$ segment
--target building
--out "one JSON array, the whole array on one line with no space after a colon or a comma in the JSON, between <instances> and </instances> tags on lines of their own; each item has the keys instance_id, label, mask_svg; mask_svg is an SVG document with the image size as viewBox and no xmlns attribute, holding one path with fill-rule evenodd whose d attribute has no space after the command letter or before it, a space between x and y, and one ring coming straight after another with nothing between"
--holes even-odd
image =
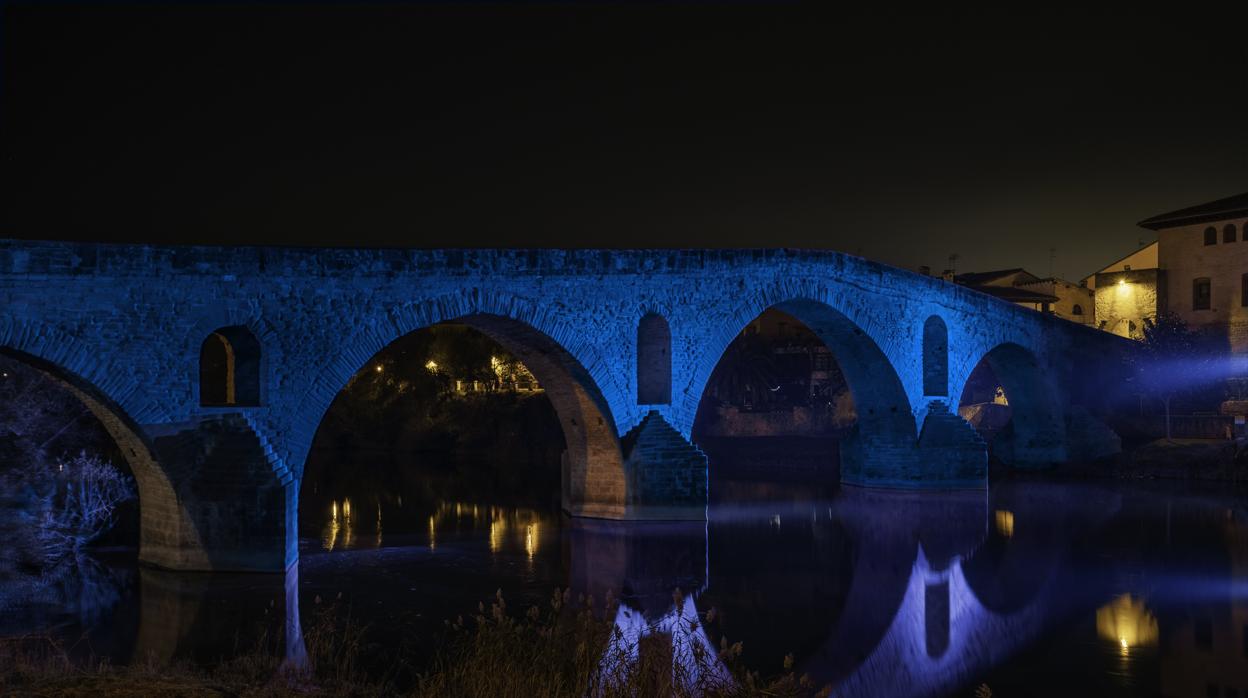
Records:
<instances>
[{"instance_id":1,"label":"building","mask_svg":"<svg viewBox=\"0 0 1248 698\"><path fill-rule=\"evenodd\" d=\"M1155 321L1159 313L1165 310L1167 297L1166 276L1159 264L1158 243L1154 242L1121 258L1083 279L1082 283L1094 296L1093 317L1098 328L1121 336L1140 339L1146 325Z\"/></svg>"},{"instance_id":2,"label":"building","mask_svg":"<svg viewBox=\"0 0 1248 698\"><path fill-rule=\"evenodd\" d=\"M1234 196L1154 216L1138 223L1142 227L1157 231L1157 267L1162 273L1158 282L1165 291L1160 305L1194 328L1208 328L1226 336L1232 353L1248 353L1248 241L1245 237L1245 226L1248 222L1248 192Z\"/></svg>"},{"instance_id":3,"label":"building","mask_svg":"<svg viewBox=\"0 0 1248 698\"><path fill-rule=\"evenodd\" d=\"M1079 284L1056 278L1041 278L1020 268L985 272L969 273L953 276L955 282L1010 302L1042 312L1050 313L1071 321L1083 324L1094 324L1093 307L1094 299L1091 291Z\"/></svg>"}]
</instances>

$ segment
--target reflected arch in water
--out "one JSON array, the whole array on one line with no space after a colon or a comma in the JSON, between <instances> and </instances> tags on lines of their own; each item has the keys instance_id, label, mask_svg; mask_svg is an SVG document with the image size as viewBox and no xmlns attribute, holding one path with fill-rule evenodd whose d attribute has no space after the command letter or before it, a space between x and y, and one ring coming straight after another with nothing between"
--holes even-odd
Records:
<instances>
[{"instance_id":1,"label":"reflected arch in water","mask_svg":"<svg viewBox=\"0 0 1248 698\"><path fill-rule=\"evenodd\" d=\"M917 593L920 612L926 617L925 601L930 591L933 600L946 599L946 615L955 613L948 585L953 569L982 545L987 524L987 505L984 493L967 490L923 492L847 487L836 498L831 513L848 532L853 548L850 582L842 612L826 630L824 642L805 661L806 670L820 683L840 680L856 671L865 656L885 640L895 619L886 609L898 609ZM930 645L926 624L919 624L915 643L924 656L943 656L949 646L948 633L942 629L932 635ZM923 559L923 574L916 583L914 569L897 562Z\"/></svg>"},{"instance_id":2,"label":"reflected arch in water","mask_svg":"<svg viewBox=\"0 0 1248 698\"><path fill-rule=\"evenodd\" d=\"M139 623L131 656L131 662L160 665L187 660L211 664L240 652L265 652L282 657L284 668L298 671L307 667L307 653L301 628L298 592L299 567L292 565L282 574L217 573L205 575L146 568L139 570Z\"/></svg>"},{"instance_id":3,"label":"reflected arch in water","mask_svg":"<svg viewBox=\"0 0 1248 698\"><path fill-rule=\"evenodd\" d=\"M1012 614L1029 605L1047 588L1059 583L1057 575L1066 568L1072 541L1080 540L1118 512L1121 507L1121 495L1110 488L1088 485L1080 488L1078 497L1072 497L1069 486L1057 483L1031 482L1005 482L993 485L988 496L989 522L988 533L982 545L962 561L963 574L973 594L985 608L1002 615Z\"/></svg>"},{"instance_id":4,"label":"reflected arch in water","mask_svg":"<svg viewBox=\"0 0 1248 698\"><path fill-rule=\"evenodd\" d=\"M1051 467L1068 459L1065 424L1056 385L1034 353L1018 344L1007 342L996 346L980 358L962 390L960 405L967 406L972 404L993 405L985 409L1005 414L996 418L1005 422L997 429L991 444L992 455L1013 467L1030 469ZM986 379L1002 388L1002 393L989 397L975 396L973 383Z\"/></svg>"}]
</instances>

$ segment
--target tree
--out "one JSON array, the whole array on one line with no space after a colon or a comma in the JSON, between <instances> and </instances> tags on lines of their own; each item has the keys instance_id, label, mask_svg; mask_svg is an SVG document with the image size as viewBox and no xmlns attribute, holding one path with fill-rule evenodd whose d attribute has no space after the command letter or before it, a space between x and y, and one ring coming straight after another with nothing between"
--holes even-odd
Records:
<instances>
[{"instance_id":1,"label":"tree","mask_svg":"<svg viewBox=\"0 0 1248 698\"><path fill-rule=\"evenodd\" d=\"M117 457L115 444L83 403L39 370L0 355L0 541L0 611L29 608L35 600L45 600L56 607L90 613L118 597L107 570L89 557L87 547L114 527L121 505L135 496L133 481L109 460Z\"/></svg>"},{"instance_id":2,"label":"tree","mask_svg":"<svg viewBox=\"0 0 1248 698\"><path fill-rule=\"evenodd\" d=\"M1189 327L1174 313L1160 314L1155 322L1146 323L1138 349L1128 355L1131 366L1131 374L1140 390L1157 398L1165 408L1166 440L1172 439L1171 416L1173 402L1178 398L1216 399L1226 377L1229 355L1222 343L1209 332L1195 330Z\"/></svg>"}]
</instances>

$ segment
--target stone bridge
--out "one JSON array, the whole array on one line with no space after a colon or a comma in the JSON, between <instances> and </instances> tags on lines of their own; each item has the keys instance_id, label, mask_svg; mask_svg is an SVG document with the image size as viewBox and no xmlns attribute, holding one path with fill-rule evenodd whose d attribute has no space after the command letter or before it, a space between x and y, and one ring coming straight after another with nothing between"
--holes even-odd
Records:
<instances>
[{"instance_id":1,"label":"stone bridge","mask_svg":"<svg viewBox=\"0 0 1248 698\"><path fill-rule=\"evenodd\" d=\"M836 357L852 392L858 416L855 432L841 443L841 479L855 485L914 489L984 487L987 446L957 414L957 400L972 369L986 359L1005 387L1014 413L1012 432L993 451L1015 467L1033 468L1096 457L1117 449L1117 437L1093 416L1105 407L1107 368L1127 344L1125 340L1015 306L962 287L840 253L790 250L533 250L220 248L80 244L0 240L0 350L53 376L72 389L103 422L128 457L140 494L142 560L167 568L197 570L280 570L297 560L298 488L314 434L333 398L376 352L404 334L450 320L475 327L518 356L545 387L565 432L562 501L571 516L613 519L658 520L704 518L708 464L690 440L694 417L710 374L731 341L760 313L773 307L798 318L820 337Z\"/></svg>"}]
</instances>

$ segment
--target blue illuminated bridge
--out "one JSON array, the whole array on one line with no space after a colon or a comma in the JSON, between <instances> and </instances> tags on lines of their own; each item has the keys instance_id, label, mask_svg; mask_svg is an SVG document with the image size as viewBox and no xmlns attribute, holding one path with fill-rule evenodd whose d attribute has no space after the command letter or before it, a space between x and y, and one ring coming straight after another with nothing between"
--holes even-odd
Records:
<instances>
[{"instance_id":1,"label":"blue illuminated bridge","mask_svg":"<svg viewBox=\"0 0 1248 698\"><path fill-rule=\"evenodd\" d=\"M411 332L449 320L478 329L519 357L545 388L564 430L562 506L573 517L634 520L703 519L705 513L708 460L690 441L693 418L712 370L731 341L764 310L775 308L798 318L819 336L835 356L852 393L858 417L853 433L840 444L841 479L853 485L908 489L986 487L986 445L957 413L957 400L973 367L986 359L1009 394L1014 426L1008 438L994 442L994 453L1015 468L1039 468L1116 452L1118 437L1097 418L1125 340L934 279L840 253L790 250L446 250L130 246L0 240L0 350L49 374L67 386L101 419L128 458L139 489L142 561L185 570L282 570L297 559L298 489L314 434L336 394L382 347Z\"/></svg>"}]
</instances>

